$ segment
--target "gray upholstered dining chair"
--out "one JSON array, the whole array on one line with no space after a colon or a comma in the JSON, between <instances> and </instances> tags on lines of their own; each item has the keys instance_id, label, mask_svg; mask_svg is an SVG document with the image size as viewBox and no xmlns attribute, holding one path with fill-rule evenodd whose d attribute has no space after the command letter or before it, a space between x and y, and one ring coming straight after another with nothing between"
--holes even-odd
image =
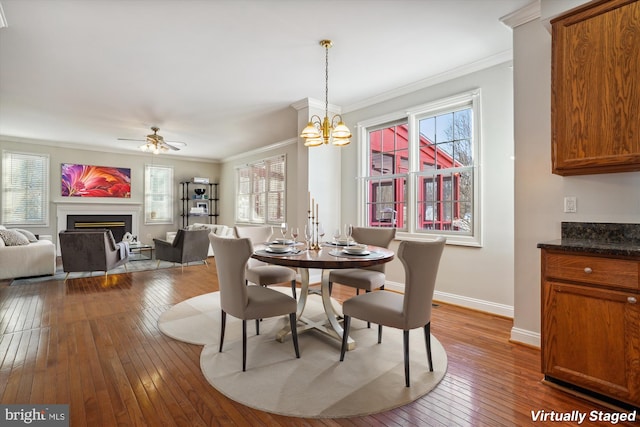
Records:
<instances>
[{"instance_id":1,"label":"gray upholstered dining chair","mask_svg":"<svg viewBox=\"0 0 640 427\"><path fill-rule=\"evenodd\" d=\"M253 252L253 247L249 238L228 239L209 234L209 238L215 254L215 260L220 292L221 322L221 330L219 352L223 347L227 313L242 320L243 364L243 371L246 371L246 340L246 320L256 319L256 332L259 333L258 324L260 319L289 314L289 318L292 338L296 357L300 357L297 334L296 317L297 301L293 298L278 291L261 286L245 286L245 270L247 262Z\"/></svg>"},{"instance_id":2,"label":"gray upholstered dining chair","mask_svg":"<svg viewBox=\"0 0 640 427\"><path fill-rule=\"evenodd\" d=\"M292 269L287 267L281 266L270 265L254 259L250 259L248 263L245 275L246 281L262 286L274 285L284 283L290 283L293 297L296 298L296 272ZM238 238L249 238L254 249L265 247L264 244L270 240L273 233L272 226L235 226L235 233Z\"/></svg>"},{"instance_id":3,"label":"gray upholstered dining chair","mask_svg":"<svg viewBox=\"0 0 640 427\"><path fill-rule=\"evenodd\" d=\"M329 288L329 292L331 293L334 282L351 287L356 288L356 294L359 294L360 289L370 292L376 289L384 289L384 286L386 278L385 273L386 263L370 267L363 268L341 269L331 271L328 282ZM369 227L353 227L352 232L352 238L358 243L388 248L391 242L395 238L396 232L396 228ZM370 322L367 326L370 327Z\"/></svg>"},{"instance_id":4,"label":"gray upholstered dining chair","mask_svg":"<svg viewBox=\"0 0 640 427\"><path fill-rule=\"evenodd\" d=\"M209 246L209 241L207 236L209 233L209 229L199 229L189 230L179 229L172 243L158 239L153 239L155 245L156 257L159 266L161 260L177 263L181 264L182 272L184 269L184 265L190 262L203 261L207 266L207 261Z\"/></svg>"},{"instance_id":5,"label":"gray upholstered dining chair","mask_svg":"<svg viewBox=\"0 0 640 427\"><path fill-rule=\"evenodd\" d=\"M440 237L434 241L424 242L405 241L401 242L397 254L405 269L405 290L404 295L383 290L358 295L348 299L343 303L344 327L340 361L344 360L352 317L378 324L378 343L382 342L382 325L403 330L404 363L406 387L410 387L409 362L409 330L422 327L424 331L429 370L433 372L433 364L431 351L430 328L432 303L438 269L441 257L446 241L445 237Z\"/></svg>"}]
</instances>

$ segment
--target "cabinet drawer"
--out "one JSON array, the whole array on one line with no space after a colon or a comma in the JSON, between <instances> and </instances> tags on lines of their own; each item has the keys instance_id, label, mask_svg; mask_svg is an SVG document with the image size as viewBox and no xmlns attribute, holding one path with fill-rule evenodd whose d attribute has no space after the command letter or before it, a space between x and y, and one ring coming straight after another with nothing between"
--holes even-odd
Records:
<instances>
[{"instance_id":1,"label":"cabinet drawer","mask_svg":"<svg viewBox=\"0 0 640 427\"><path fill-rule=\"evenodd\" d=\"M546 277L595 284L637 289L639 288L639 262L626 260L593 257L587 256L547 253L544 274Z\"/></svg>"}]
</instances>

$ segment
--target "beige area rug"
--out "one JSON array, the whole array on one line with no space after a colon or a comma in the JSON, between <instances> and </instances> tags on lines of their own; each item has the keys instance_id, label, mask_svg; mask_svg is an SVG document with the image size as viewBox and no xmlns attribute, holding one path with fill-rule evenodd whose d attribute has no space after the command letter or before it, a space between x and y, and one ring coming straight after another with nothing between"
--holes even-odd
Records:
<instances>
[{"instance_id":1,"label":"beige area rug","mask_svg":"<svg viewBox=\"0 0 640 427\"><path fill-rule=\"evenodd\" d=\"M241 321L228 315L223 352L218 352L220 320L219 293L215 292L192 298L176 305L159 317L158 326L164 334L185 342L204 345L201 357L201 368L206 379L218 390L231 399L253 408L283 415L307 418L339 418L366 415L385 411L407 404L428 393L443 379L447 368L447 355L439 341L431 336L434 372L429 372L423 332L420 328L410 332L410 346L411 388L405 387L402 341L402 331L384 327L382 344L377 344L377 327L367 328L366 323L356 319L352 319L351 336L356 342L356 348L346 354L345 361L339 363L340 345L316 331L308 331L299 335L301 358L296 360L290 336L282 343L275 341L275 332L288 322L284 317L264 320L261 324L261 335L255 336L255 321L248 322L247 371L242 373ZM310 294L304 314L313 313L310 317L323 316L320 296ZM284 293L289 293L291 289L274 287Z\"/></svg>"}]
</instances>

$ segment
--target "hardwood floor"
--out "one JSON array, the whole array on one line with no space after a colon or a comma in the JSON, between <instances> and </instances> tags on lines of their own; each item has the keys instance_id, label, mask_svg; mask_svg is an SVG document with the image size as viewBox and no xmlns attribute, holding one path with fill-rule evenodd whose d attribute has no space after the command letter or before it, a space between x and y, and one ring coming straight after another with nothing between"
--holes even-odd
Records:
<instances>
[{"instance_id":1,"label":"hardwood floor","mask_svg":"<svg viewBox=\"0 0 640 427\"><path fill-rule=\"evenodd\" d=\"M226 398L207 383L198 367L201 347L176 341L163 335L157 328L158 316L173 305L191 297L218 290L214 262L209 266L190 266L182 271L178 268L80 279L14 286L0 281L0 403L70 404L71 426L158 425L201 426L220 425L283 426L402 426L458 425L507 426L533 424L532 412L611 411L542 384L539 350L509 343L511 320L442 304L433 311L432 331L447 351L450 366L444 380L428 395L406 406L372 416L344 419L298 419L253 410ZM334 294L340 301L352 295L351 291L336 285ZM576 422L558 422L553 425L576 426Z\"/></svg>"}]
</instances>

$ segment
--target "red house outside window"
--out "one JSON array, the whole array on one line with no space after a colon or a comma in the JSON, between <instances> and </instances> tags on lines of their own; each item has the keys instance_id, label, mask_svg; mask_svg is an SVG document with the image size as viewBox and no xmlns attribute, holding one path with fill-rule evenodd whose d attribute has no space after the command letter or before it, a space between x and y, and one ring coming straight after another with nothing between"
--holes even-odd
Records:
<instances>
[{"instance_id":1,"label":"red house outside window","mask_svg":"<svg viewBox=\"0 0 640 427\"><path fill-rule=\"evenodd\" d=\"M471 107L458 110L422 118L418 122L419 131L418 154L418 169L415 173L415 230L445 230L471 234L473 207L473 160ZM404 121L368 132L369 164L367 210L367 226L394 226L400 229L406 228L407 210L407 183L411 176L408 126Z\"/></svg>"}]
</instances>

